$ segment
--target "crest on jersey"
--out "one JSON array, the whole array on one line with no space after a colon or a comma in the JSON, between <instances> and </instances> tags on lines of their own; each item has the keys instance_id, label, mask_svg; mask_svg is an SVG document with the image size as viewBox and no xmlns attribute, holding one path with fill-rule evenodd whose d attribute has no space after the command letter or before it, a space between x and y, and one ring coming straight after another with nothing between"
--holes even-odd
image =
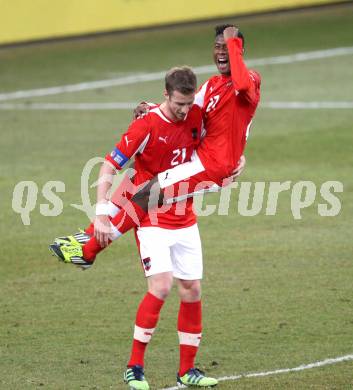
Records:
<instances>
[{"instance_id":1,"label":"crest on jersey","mask_svg":"<svg viewBox=\"0 0 353 390\"><path fill-rule=\"evenodd\" d=\"M151 261L150 257L146 257L148 258L142 259L142 260L144 267L145 270L148 271L150 270L151 266Z\"/></svg>"}]
</instances>

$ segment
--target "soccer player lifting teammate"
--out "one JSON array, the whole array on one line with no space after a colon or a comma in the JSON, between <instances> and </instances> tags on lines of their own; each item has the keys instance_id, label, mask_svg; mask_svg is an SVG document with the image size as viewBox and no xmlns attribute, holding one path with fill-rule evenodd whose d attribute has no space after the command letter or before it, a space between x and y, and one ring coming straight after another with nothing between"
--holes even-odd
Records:
<instances>
[{"instance_id":1,"label":"soccer player lifting teammate","mask_svg":"<svg viewBox=\"0 0 353 390\"><path fill-rule=\"evenodd\" d=\"M173 153L173 158L177 165L171 169L163 163L156 169L147 170L145 165L140 167L149 172L141 174L142 181L138 180L134 184L139 184L145 180L156 176L127 202L120 203L121 211L116 206L112 214L106 194L110 188L110 184L101 184L98 189L97 215L94 226L80 234L57 239L52 248L57 256L64 261L88 267L92 264L96 256L108 243L138 224L136 217L140 222L138 237L144 239L145 221L150 219L147 212L151 189L157 206L162 190L166 191L174 184L180 190L180 181L188 178L188 188L184 189L185 193L191 193L197 189L225 185L237 166L244 149L251 122L258 104L260 95L260 76L255 72L247 69L242 59L244 39L235 26L217 26L214 48L214 59L220 74L212 77L202 85L194 101L202 110L206 135L188 163L179 164L191 158L190 150L183 152L184 146L180 145L178 153ZM206 377L192 367L198 344L196 339L201 333L201 307L196 293L194 302L190 302L190 311L192 305L196 305L192 310L197 325L191 333L187 331L190 321L187 304L180 306L178 326L180 342L181 364L178 375L178 383L187 385L196 384L200 387L216 385L217 381ZM142 371L144 350L149 340L141 339L143 329L154 329L164 300L151 293L150 289L142 302L137 315L132 355L125 377L130 386L135 383L138 389L148 389ZM107 159L114 164L116 168L121 168L132 155L126 148L132 140L127 133ZM179 111L180 119L188 119L192 117L191 112L196 110L192 104L184 102L184 113ZM142 137L134 147L142 156L147 149L150 140ZM154 266L150 256L145 257L140 249L146 275L148 270ZM154 314L153 323L145 324L141 322L145 315L144 310ZM163 106L152 109L147 118L158 110L163 111ZM190 338L190 333L196 342L189 344L184 341ZM107 173L112 174L111 168L107 171L101 170L101 176ZM166 99L173 103L173 95ZM153 242L148 238L145 234L145 242ZM132 356L137 356L140 360L136 362ZM170 214L175 214L175 204ZM166 141L164 134L158 136ZM187 205L185 215L189 215ZM135 122L144 121L143 117ZM195 131L191 131L194 140ZM201 278L199 273L196 280ZM138 161L139 155L134 158ZM188 224L187 229L193 226ZM109 213L113 218L108 218ZM193 147L197 146L195 141Z\"/></svg>"},{"instance_id":2,"label":"soccer player lifting teammate","mask_svg":"<svg viewBox=\"0 0 353 390\"><path fill-rule=\"evenodd\" d=\"M148 290L141 302L137 311L132 350L124 378L130 389L148 390L149 386L144 376L144 357L146 348L157 325L159 314L173 284L173 277L177 281L180 300L178 319L178 333L180 344L180 364L177 376L177 383L187 385L193 384L199 387L213 386L217 385L217 380L206 376L193 365L202 334L201 296L201 282L203 270L201 244L195 215L192 210L192 198L186 202L182 213L178 213L176 204L159 216L153 226L149 214L143 219L136 233L142 264L147 280ZM135 155L135 168L134 183L129 186L121 185L121 191L132 191L161 171L185 161L189 161L193 152L200 142L201 137L202 115L200 107L193 104L196 90L196 76L189 67L172 68L166 75L166 84L165 101L153 109L145 116L132 122L129 128L111 154L106 156L106 162L102 165L98 189L98 201L104 199L111 185L110 176L127 164L128 159ZM89 239L94 227L90 226L85 232L79 233L72 237L61 237L50 248L60 258L65 261L62 250L71 239L84 243ZM114 219L119 209L114 203L105 203L109 207L111 222L105 214L97 218L95 226L100 226L106 222L110 224L114 235L120 235L114 225ZM81 258L72 256L72 262L84 268L88 266ZM119 191L113 198L119 201ZM101 205L98 202L97 215Z\"/></svg>"}]
</instances>

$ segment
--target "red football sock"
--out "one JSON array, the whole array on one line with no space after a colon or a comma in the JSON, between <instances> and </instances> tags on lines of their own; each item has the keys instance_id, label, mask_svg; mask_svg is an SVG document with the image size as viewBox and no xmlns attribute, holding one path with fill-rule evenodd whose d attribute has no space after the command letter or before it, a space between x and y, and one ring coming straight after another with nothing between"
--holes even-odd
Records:
<instances>
[{"instance_id":1,"label":"red football sock","mask_svg":"<svg viewBox=\"0 0 353 390\"><path fill-rule=\"evenodd\" d=\"M118 229L120 233L124 234L131 229L139 225L140 221L145 217L147 213L138 205L131 201L129 203L125 204L123 212L118 213L112 220L112 224Z\"/></svg>"},{"instance_id":2,"label":"red football sock","mask_svg":"<svg viewBox=\"0 0 353 390\"><path fill-rule=\"evenodd\" d=\"M128 363L128 367L136 365L144 366L144 356L147 345L151 338L159 318L159 314L164 303L164 301L156 297L152 294L148 292L140 303L137 313L134 333L134 337L130 359Z\"/></svg>"},{"instance_id":3,"label":"red football sock","mask_svg":"<svg viewBox=\"0 0 353 390\"><path fill-rule=\"evenodd\" d=\"M85 231L86 233L91 235L92 237L82 246L83 256L85 260L92 262L95 260L96 255L100 252L106 248L102 248L97 240L94 236L94 223L91 223L87 229ZM108 240L108 245L110 245L112 241ZM108 218L111 220L111 217Z\"/></svg>"},{"instance_id":4,"label":"red football sock","mask_svg":"<svg viewBox=\"0 0 353 390\"><path fill-rule=\"evenodd\" d=\"M132 228L138 225L139 223L144 217L146 213L141 207L134 202L130 201L131 202L126 203L124 209L119 212L114 218L110 218L112 223L118 230L122 234L123 234ZM104 249L100 245L92 233L92 238L82 247L84 259L88 261L94 261L96 255ZM111 242L109 240L109 245ZM94 233L94 227L93 230Z\"/></svg>"},{"instance_id":5,"label":"red football sock","mask_svg":"<svg viewBox=\"0 0 353 390\"><path fill-rule=\"evenodd\" d=\"M91 236L93 236L94 232L94 223L92 223L85 229L85 233L86 233Z\"/></svg>"},{"instance_id":6,"label":"red football sock","mask_svg":"<svg viewBox=\"0 0 353 390\"><path fill-rule=\"evenodd\" d=\"M90 262L94 261L97 254L99 254L102 250L106 248L102 248L97 240L93 235L88 242L84 244L82 248L83 254L84 259ZM112 241L108 240L108 245L110 245Z\"/></svg>"},{"instance_id":7,"label":"red football sock","mask_svg":"<svg viewBox=\"0 0 353 390\"><path fill-rule=\"evenodd\" d=\"M187 302L181 302L178 317L178 331L180 347L180 358L179 375L182 376L189 370L194 367L194 363L201 338L202 326L202 314L201 301L189 303Z\"/></svg>"}]
</instances>

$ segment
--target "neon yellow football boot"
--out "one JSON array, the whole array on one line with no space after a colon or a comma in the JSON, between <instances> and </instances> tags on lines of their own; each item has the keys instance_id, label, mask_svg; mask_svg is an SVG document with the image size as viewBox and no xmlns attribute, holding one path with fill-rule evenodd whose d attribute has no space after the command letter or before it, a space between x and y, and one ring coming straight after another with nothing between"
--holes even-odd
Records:
<instances>
[{"instance_id":1,"label":"neon yellow football boot","mask_svg":"<svg viewBox=\"0 0 353 390\"><path fill-rule=\"evenodd\" d=\"M180 377L178 373L177 378L177 383L178 387L183 387L183 385L189 387L189 386L198 387L204 387L204 388L217 386L216 385L218 384L218 380L214 378L208 377L205 376L203 372L196 368L191 368L184 376Z\"/></svg>"},{"instance_id":2,"label":"neon yellow football boot","mask_svg":"<svg viewBox=\"0 0 353 390\"><path fill-rule=\"evenodd\" d=\"M49 246L49 248L53 255L54 255L61 261L65 263L71 263L78 266L84 270L89 268L93 265L93 261L84 260L82 246L79 242L73 242L70 244L59 244L55 242Z\"/></svg>"},{"instance_id":3,"label":"neon yellow football boot","mask_svg":"<svg viewBox=\"0 0 353 390\"><path fill-rule=\"evenodd\" d=\"M91 237L91 236L87 234L84 230L80 229L78 230L80 231L72 235L59 237L54 240L54 243L61 245L72 244L79 244L83 245L89 241Z\"/></svg>"},{"instance_id":4,"label":"neon yellow football boot","mask_svg":"<svg viewBox=\"0 0 353 390\"><path fill-rule=\"evenodd\" d=\"M128 385L130 390L149 390L150 388L147 381L145 379L144 374L143 367L142 367L138 365L134 365L136 366L128 367L124 374L124 380L127 385Z\"/></svg>"}]
</instances>

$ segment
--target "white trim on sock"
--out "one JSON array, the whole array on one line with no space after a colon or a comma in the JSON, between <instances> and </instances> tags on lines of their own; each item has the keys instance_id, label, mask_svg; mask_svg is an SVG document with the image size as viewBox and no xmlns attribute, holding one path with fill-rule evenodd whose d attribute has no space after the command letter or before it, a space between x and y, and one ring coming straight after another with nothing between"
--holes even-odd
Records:
<instances>
[{"instance_id":1,"label":"white trim on sock","mask_svg":"<svg viewBox=\"0 0 353 390\"><path fill-rule=\"evenodd\" d=\"M136 325L135 324L134 333L134 339L144 343L149 343L150 340L155 329L156 328L147 329L149 328L142 328Z\"/></svg>"},{"instance_id":2,"label":"white trim on sock","mask_svg":"<svg viewBox=\"0 0 353 390\"><path fill-rule=\"evenodd\" d=\"M202 333L195 334L178 331L179 341L180 344L183 345L188 345L198 347L200 343L202 335Z\"/></svg>"},{"instance_id":3,"label":"white trim on sock","mask_svg":"<svg viewBox=\"0 0 353 390\"><path fill-rule=\"evenodd\" d=\"M115 226L111 223L110 222L112 231L111 238L112 242L113 241L120 237L122 234L117 228L116 226Z\"/></svg>"}]
</instances>

